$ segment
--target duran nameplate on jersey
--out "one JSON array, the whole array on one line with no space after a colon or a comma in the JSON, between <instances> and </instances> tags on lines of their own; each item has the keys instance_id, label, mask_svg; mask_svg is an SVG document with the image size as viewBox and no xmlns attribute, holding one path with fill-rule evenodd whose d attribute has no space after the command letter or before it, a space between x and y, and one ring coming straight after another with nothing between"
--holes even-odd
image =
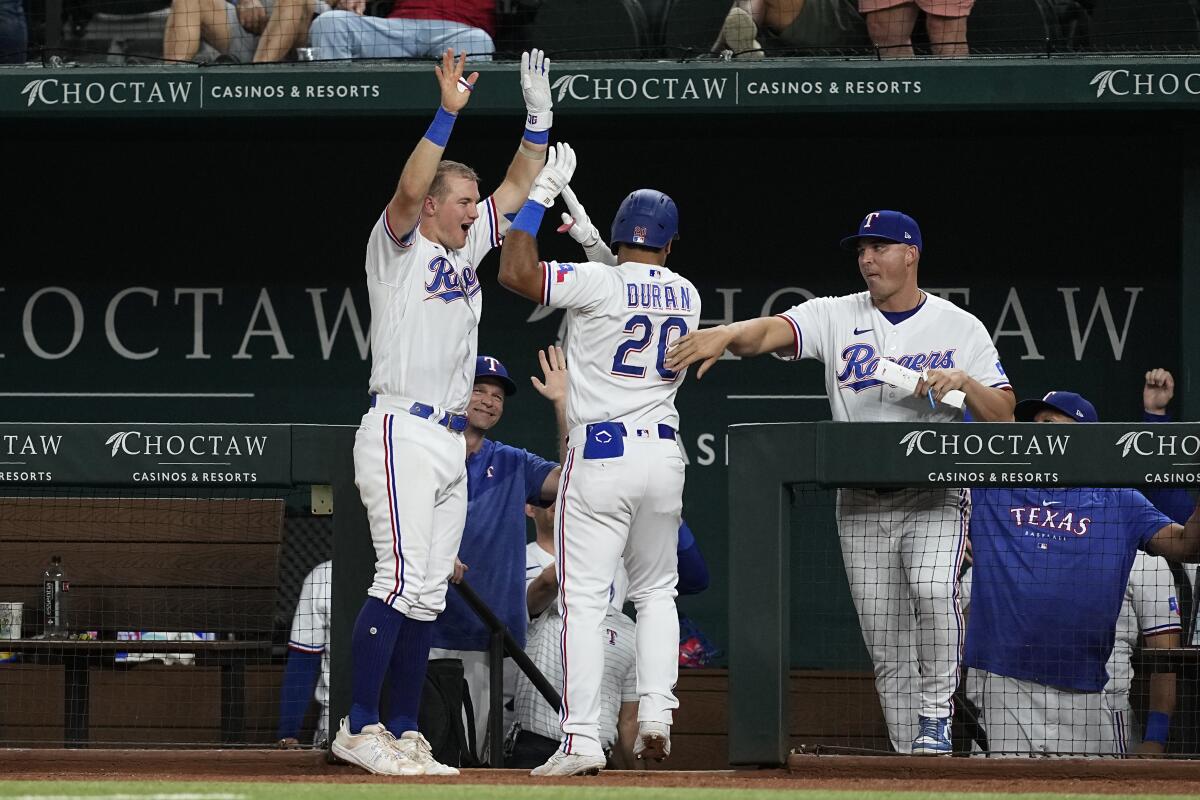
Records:
<instances>
[{"instance_id":1,"label":"duran nameplate on jersey","mask_svg":"<svg viewBox=\"0 0 1200 800\"><path fill-rule=\"evenodd\" d=\"M0 452L4 453L6 465L0 469L0 485L225 485L291 485L291 425L119 423L0 423Z\"/></svg>"},{"instance_id":2,"label":"duran nameplate on jersey","mask_svg":"<svg viewBox=\"0 0 1200 800\"><path fill-rule=\"evenodd\" d=\"M892 386L903 390L911 394L916 390L919 380L925 377L925 371L918 372L886 359L881 359L874 377ZM956 408L961 409L965 401L965 393L959 390L951 390L943 395L938 402Z\"/></svg>"}]
</instances>

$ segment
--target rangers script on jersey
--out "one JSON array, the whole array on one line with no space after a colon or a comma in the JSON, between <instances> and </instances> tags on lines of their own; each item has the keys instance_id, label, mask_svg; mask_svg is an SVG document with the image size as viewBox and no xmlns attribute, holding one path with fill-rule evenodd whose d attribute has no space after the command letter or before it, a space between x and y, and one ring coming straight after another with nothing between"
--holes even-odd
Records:
<instances>
[{"instance_id":1,"label":"rangers script on jersey","mask_svg":"<svg viewBox=\"0 0 1200 800\"><path fill-rule=\"evenodd\" d=\"M958 421L961 411L940 403L932 409L926 397L914 397L873 377L882 357L917 371L958 368L986 387L1011 388L989 334L977 318L942 298L926 293L926 300L913 315L894 325L873 304L867 291L845 296L813 298L778 315L790 323L795 337L792 358L815 358L825 363L825 382L834 421Z\"/></svg>"},{"instance_id":2,"label":"rangers script on jersey","mask_svg":"<svg viewBox=\"0 0 1200 800\"><path fill-rule=\"evenodd\" d=\"M508 221L498 216L491 196L477 205L479 216L469 229L464 248L451 251L421 235L418 221L411 232L401 235L390 228L385 208L368 239L366 266L371 313L372 368L369 387L372 394L404 397L454 413L465 412L474 381L478 328L482 312L482 290L475 270L491 248L499 246Z\"/></svg>"}]
</instances>

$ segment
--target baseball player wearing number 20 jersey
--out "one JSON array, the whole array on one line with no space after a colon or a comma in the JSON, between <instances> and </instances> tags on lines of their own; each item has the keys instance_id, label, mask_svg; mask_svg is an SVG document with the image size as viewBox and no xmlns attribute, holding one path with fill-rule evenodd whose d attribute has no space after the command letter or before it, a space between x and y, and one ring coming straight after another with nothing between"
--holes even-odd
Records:
<instances>
[{"instance_id":1,"label":"baseball player wearing number 20 jersey","mask_svg":"<svg viewBox=\"0 0 1200 800\"><path fill-rule=\"evenodd\" d=\"M550 100L546 61L537 50L524 54L520 77L529 115L519 149L495 193L481 203L477 175L467 166L441 159L458 111L466 106L479 74L464 78L465 57L456 61L449 50L436 70L441 90L441 108L406 162L394 194L374 226L366 251L366 273L372 317L371 407L363 418L354 445L355 480L366 508L376 554L375 577L356 622L352 640L353 688L350 716L342 721L331 747L335 755L379 775L458 774L455 768L437 763L416 723L435 617L444 609L447 584L462 535L467 506L465 414L475 378L478 326L482 308L481 288L476 272L484 256L500 243L505 213L516 211L541 167L548 137ZM389 706L381 722L379 703L384 680L389 682Z\"/></svg>"},{"instance_id":2,"label":"baseball player wearing number 20 jersey","mask_svg":"<svg viewBox=\"0 0 1200 800\"><path fill-rule=\"evenodd\" d=\"M630 583L628 597L637 607L636 651L639 731L633 750L636 757L660 760L669 754L678 667L677 546L685 468L676 439L679 419L673 400L686 373L665 368L666 347L699 324L700 300L692 283L664 266L678 228L677 209L669 197L655 190L637 190L624 201L614 220L612 241L620 245L617 264L538 262L534 235L547 203L538 188L546 173L565 158L573 170L573 153L563 144L564 153L549 155L547 167L535 182L534 199L520 211L502 250L500 281L505 287L543 304L567 309L572 332L566 353L571 372L567 405L568 449L560 484L555 523L560 608L563 613L563 663L562 746L546 763L532 772L534 776L596 773L605 763L598 725L604 658L597 632L604 620L612 578L623 554ZM570 170L559 170L551 189L556 195L570 179Z\"/></svg>"},{"instance_id":3,"label":"baseball player wearing number 20 jersey","mask_svg":"<svg viewBox=\"0 0 1200 800\"><path fill-rule=\"evenodd\" d=\"M868 287L865 293L806 301L779 315L710 328L681 339L668 355L666 366L673 370L702 360L699 377L727 350L739 356L776 352L791 359L814 358L823 362L830 407L835 421L947 422L962 419L959 409L939 401L951 390L962 391L973 417L981 422L1010 420L1015 401L989 334L976 317L922 290L917 285L918 262L924 251L920 229L912 218L895 210L869 213L842 246L857 250L859 270ZM957 576L965 544L970 494L961 489L907 490L841 490L838 495L837 520L845 567L863 636L874 663L877 688L893 747L901 753L936 755L950 753L951 697L957 685L964 632L957 594ZM883 358L923 373L913 394L883 383L875 374Z\"/></svg>"}]
</instances>

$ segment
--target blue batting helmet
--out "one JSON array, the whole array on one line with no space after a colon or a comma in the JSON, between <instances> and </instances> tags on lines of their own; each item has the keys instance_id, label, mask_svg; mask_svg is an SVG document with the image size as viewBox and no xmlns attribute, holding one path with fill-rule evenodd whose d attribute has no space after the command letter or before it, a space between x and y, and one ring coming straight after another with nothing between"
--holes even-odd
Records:
<instances>
[{"instance_id":1,"label":"blue batting helmet","mask_svg":"<svg viewBox=\"0 0 1200 800\"><path fill-rule=\"evenodd\" d=\"M617 243L635 244L657 249L664 247L671 240L678 238L678 212L674 201L664 193L650 189L640 189L633 192L622 202L613 220L611 242Z\"/></svg>"}]
</instances>

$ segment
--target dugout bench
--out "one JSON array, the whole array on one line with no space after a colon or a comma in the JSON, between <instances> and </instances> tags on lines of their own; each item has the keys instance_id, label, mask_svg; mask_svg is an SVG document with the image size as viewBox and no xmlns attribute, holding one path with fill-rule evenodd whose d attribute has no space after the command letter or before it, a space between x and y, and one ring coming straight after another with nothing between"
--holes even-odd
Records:
<instances>
[{"instance_id":1,"label":"dugout bench","mask_svg":"<svg viewBox=\"0 0 1200 800\"><path fill-rule=\"evenodd\" d=\"M4 598L24 602L23 639L0 642L0 649L18 654L22 663L63 669L63 743L69 747L86 746L91 738L92 680L115 670L142 668L118 663L117 654L188 654L196 666L218 668L220 742L232 745L243 741L246 697L245 669L248 662L270 659L284 511L282 499L235 499L127 497L28 497L0 499L0 541L7 555ZM39 576L52 555L62 556L69 584L67 625L76 639L31 638L41 631ZM108 701L119 724L137 728L137 709L145 703L166 702L188 682L188 666L172 666L173 675L122 691L115 685L117 700ZM117 640L119 631L215 632L217 639L179 641ZM195 709L189 716L211 718L212 710Z\"/></svg>"}]
</instances>

